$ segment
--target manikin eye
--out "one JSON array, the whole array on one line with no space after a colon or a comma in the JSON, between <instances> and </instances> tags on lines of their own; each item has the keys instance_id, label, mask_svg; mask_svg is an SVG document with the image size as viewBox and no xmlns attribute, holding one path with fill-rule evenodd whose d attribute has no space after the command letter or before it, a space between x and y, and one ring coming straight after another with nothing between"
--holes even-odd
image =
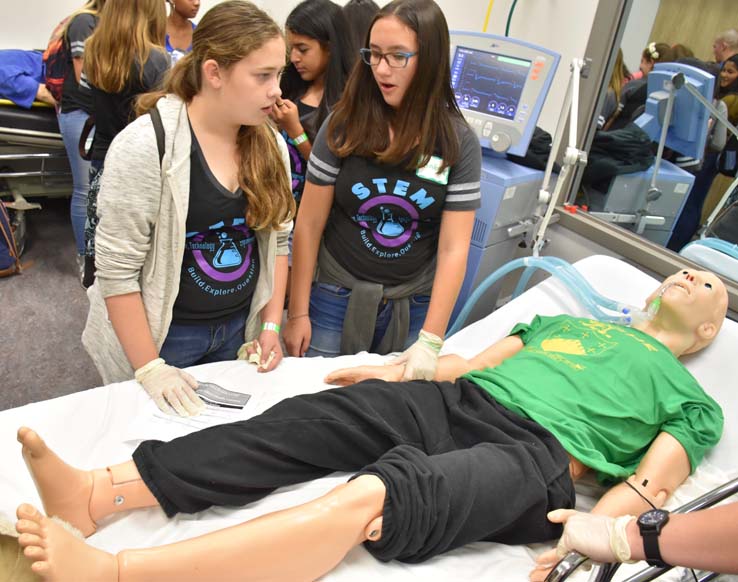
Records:
<instances>
[{"instance_id":1,"label":"manikin eye","mask_svg":"<svg viewBox=\"0 0 738 582\"><path fill-rule=\"evenodd\" d=\"M709 283L705 283L705 287L709 289L712 289L712 285Z\"/></svg>"}]
</instances>

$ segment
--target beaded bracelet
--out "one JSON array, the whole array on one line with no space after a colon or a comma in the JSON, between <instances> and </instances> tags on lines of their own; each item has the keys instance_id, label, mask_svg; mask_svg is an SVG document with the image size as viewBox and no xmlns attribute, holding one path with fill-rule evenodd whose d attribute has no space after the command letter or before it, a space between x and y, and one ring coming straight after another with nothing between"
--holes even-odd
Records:
<instances>
[{"instance_id":1,"label":"beaded bracelet","mask_svg":"<svg viewBox=\"0 0 738 582\"><path fill-rule=\"evenodd\" d=\"M262 325L262 331L274 331L278 333L280 332L281 327L279 324L272 322L264 322Z\"/></svg>"}]
</instances>

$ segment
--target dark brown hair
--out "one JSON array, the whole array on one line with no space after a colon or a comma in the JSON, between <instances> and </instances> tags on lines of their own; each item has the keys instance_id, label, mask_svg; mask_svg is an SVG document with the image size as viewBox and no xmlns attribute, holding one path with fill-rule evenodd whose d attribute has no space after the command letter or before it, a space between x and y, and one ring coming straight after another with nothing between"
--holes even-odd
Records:
<instances>
[{"instance_id":1,"label":"dark brown hair","mask_svg":"<svg viewBox=\"0 0 738 582\"><path fill-rule=\"evenodd\" d=\"M206 12L193 33L192 51L179 60L166 78L163 91L148 93L138 99L136 109L139 116L152 108L160 98L167 94L175 94L188 104L200 91L202 84L202 66L205 60L214 59L226 71L252 52L259 49L272 39L283 37L280 28L267 14L251 3L241 0L229 0L218 4ZM276 228L293 217L295 212L295 204L285 166L272 128L265 122L257 126L241 126L237 138L240 159L238 180L248 202L247 218L250 226L256 230L267 228Z\"/></svg>"},{"instance_id":2,"label":"dark brown hair","mask_svg":"<svg viewBox=\"0 0 738 582\"><path fill-rule=\"evenodd\" d=\"M673 51L669 45L665 43L650 42L642 53L642 57L646 60L653 63L666 62L670 62L674 60Z\"/></svg>"},{"instance_id":3,"label":"dark brown hair","mask_svg":"<svg viewBox=\"0 0 738 582\"><path fill-rule=\"evenodd\" d=\"M375 157L379 162L394 165L405 162L408 169L424 166L437 151L443 160L442 170L454 164L459 157L459 141L454 125L454 118L462 119L451 88L450 77L449 33L445 18L441 10L433 0L394 0L377 13L368 31L365 46L368 46L372 28L378 20L394 16L417 34L418 50L416 72L397 111L386 104L374 78L370 67L360 61L354 66L341 99L336 106L328 127L328 145L337 156L344 157L351 155ZM390 126L394 134L390 144Z\"/></svg>"}]
</instances>

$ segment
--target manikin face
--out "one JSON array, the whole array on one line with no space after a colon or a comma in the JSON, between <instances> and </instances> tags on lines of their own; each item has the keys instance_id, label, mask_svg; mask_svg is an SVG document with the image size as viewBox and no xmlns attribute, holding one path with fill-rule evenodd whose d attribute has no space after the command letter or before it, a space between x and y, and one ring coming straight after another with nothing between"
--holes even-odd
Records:
<instances>
[{"instance_id":1,"label":"manikin face","mask_svg":"<svg viewBox=\"0 0 738 582\"><path fill-rule=\"evenodd\" d=\"M418 42L416 33L395 16L386 16L376 21L371 29L369 49L383 53L403 52L412 53L418 52ZM385 59L381 59L378 65L372 67L372 72L386 103L393 108L399 108L405 95L413 80L417 67L418 60L417 56L410 57L405 68L396 68L390 67Z\"/></svg>"},{"instance_id":2,"label":"manikin face","mask_svg":"<svg viewBox=\"0 0 738 582\"><path fill-rule=\"evenodd\" d=\"M220 80L215 87L218 93L219 106L224 116L237 125L259 125L265 121L281 92L279 85L279 80L284 64L285 44L280 36L268 41L259 49L254 51L226 70L221 70Z\"/></svg>"},{"instance_id":3,"label":"manikin face","mask_svg":"<svg viewBox=\"0 0 738 582\"><path fill-rule=\"evenodd\" d=\"M721 87L727 87L738 79L738 68L733 61L727 60L729 61L725 61L720 73L719 82Z\"/></svg>"},{"instance_id":4,"label":"manikin face","mask_svg":"<svg viewBox=\"0 0 738 582\"><path fill-rule=\"evenodd\" d=\"M171 0L172 7L179 15L186 19L194 18L197 14L200 8L201 0Z\"/></svg>"},{"instance_id":5,"label":"manikin face","mask_svg":"<svg viewBox=\"0 0 738 582\"><path fill-rule=\"evenodd\" d=\"M686 332L696 334L696 340L711 339L717 332L724 318L727 305L727 292L721 280L710 272L684 269L664 280L660 288L648 298L649 304L656 296L661 296L661 305L656 315L671 326Z\"/></svg>"},{"instance_id":6,"label":"manikin face","mask_svg":"<svg viewBox=\"0 0 738 582\"><path fill-rule=\"evenodd\" d=\"M287 35L288 46L290 47L289 57L291 62L302 79L307 82L311 82L321 79L324 75L329 63L330 55L330 51L326 48L317 40L307 36L294 33L288 30Z\"/></svg>"}]
</instances>

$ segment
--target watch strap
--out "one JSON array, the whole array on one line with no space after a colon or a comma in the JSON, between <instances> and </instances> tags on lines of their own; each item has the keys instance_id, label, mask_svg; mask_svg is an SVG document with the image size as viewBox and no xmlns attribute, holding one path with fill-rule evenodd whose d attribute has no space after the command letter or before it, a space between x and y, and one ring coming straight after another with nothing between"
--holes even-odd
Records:
<instances>
[{"instance_id":1,"label":"watch strap","mask_svg":"<svg viewBox=\"0 0 738 582\"><path fill-rule=\"evenodd\" d=\"M649 565L663 567L668 566L663 560L660 551L659 542L659 532L655 530L643 531L641 532L646 560Z\"/></svg>"}]
</instances>

